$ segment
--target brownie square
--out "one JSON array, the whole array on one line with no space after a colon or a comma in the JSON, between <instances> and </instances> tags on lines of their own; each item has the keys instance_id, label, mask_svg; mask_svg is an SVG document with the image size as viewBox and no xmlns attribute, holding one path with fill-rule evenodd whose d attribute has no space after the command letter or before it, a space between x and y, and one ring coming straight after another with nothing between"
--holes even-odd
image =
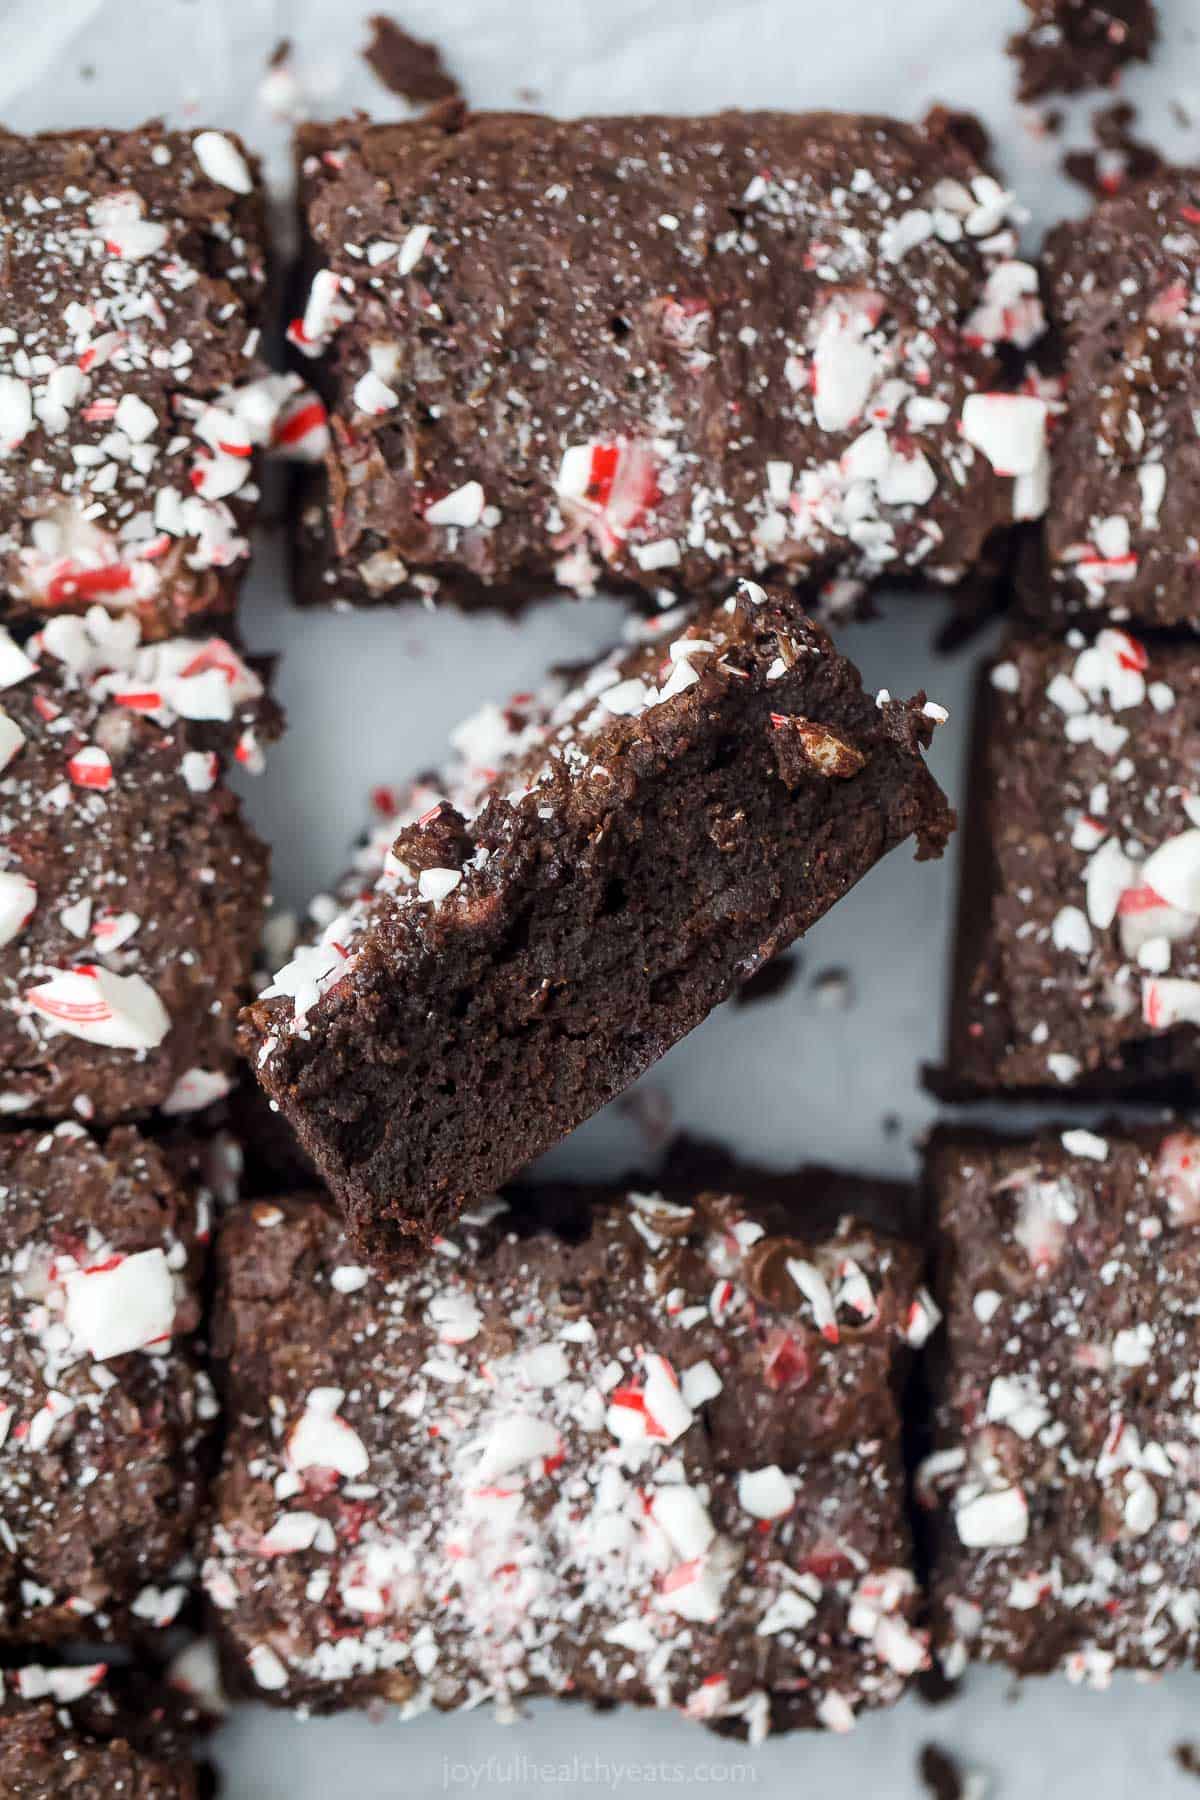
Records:
<instances>
[{"instance_id":1,"label":"brownie square","mask_svg":"<svg viewBox=\"0 0 1200 1800\"><path fill-rule=\"evenodd\" d=\"M5 1376L0 1393L0 1644L114 1641L171 1624L186 1599L197 1532L206 1506L216 1400L195 1343L211 1217L179 1183L159 1149L125 1126L102 1140L67 1122L50 1131L0 1133L0 1316L4 1320Z\"/></svg>"},{"instance_id":2,"label":"brownie square","mask_svg":"<svg viewBox=\"0 0 1200 1800\"><path fill-rule=\"evenodd\" d=\"M853 583L886 575L954 581L973 564L992 529L1039 510L1047 410L1000 354L1030 345L1043 325L1035 269L1017 259L1012 199L959 141L891 119L838 114L726 113L714 117L557 119L447 108L396 126L355 119L302 127L297 142L307 298L289 333L329 407L332 429L323 475L307 488L296 568L300 599L372 602L408 597L511 606L530 594L617 587L653 599L664 589L689 598L721 591L736 573L830 585L829 604L846 604Z\"/></svg>"},{"instance_id":3,"label":"brownie square","mask_svg":"<svg viewBox=\"0 0 1200 1800\"><path fill-rule=\"evenodd\" d=\"M970 1657L999 1662L1024 1675L1062 1669L1074 1680L1103 1686L1117 1667L1148 1672L1198 1660L1200 1629L1195 1580L1197 1450L1195 1376L1200 1330L1200 1136L1183 1124L1139 1131L1077 1129L1017 1139L949 1133L933 1146L928 1169L944 1260L937 1291L947 1320L938 1355L935 1450L918 1477L918 1494L935 1513L934 1618L939 1651L952 1674Z\"/></svg>"},{"instance_id":4,"label":"brownie square","mask_svg":"<svg viewBox=\"0 0 1200 1800\"><path fill-rule=\"evenodd\" d=\"M1153 1094L1162 1081L1195 1076L1200 998L1200 833L1194 785L1200 710L1200 662L1187 646L1141 641L1110 627L1089 638L1014 637L992 668L983 688L960 918L960 955L951 1029L953 1079L971 1089L1063 1089L1082 1094L1138 1090Z\"/></svg>"},{"instance_id":5,"label":"brownie square","mask_svg":"<svg viewBox=\"0 0 1200 1800\"><path fill-rule=\"evenodd\" d=\"M228 1090L236 1064L234 1033L237 1010L247 997L266 896L268 856L222 777L227 764L257 767L261 739L277 728L277 715L255 670L222 638L173 638L142 645L135 617L114 618L96 605L82 618L67 614L51 620L23 649L0 629L0 1113L106 1122L162 1107L171 1114L200 1107Z\"/></svg>"},{"instance_id":6,"label":"brownie square","mask_svg":"<svg viewBox=\"0 0 1200 1800\"><path fill-rule=\"evenodd\" d=\"M1200 445L1194 419L1200 403L1200 358L1196 327L1200 309L1200 171L1176 168L1156 175L1100 202L1085 219L1060 225L1045 241L1043 265L1048 314L1063 358L1066 406L1055 428L1043 564L1026 585L1025 604L1036 616L1058 619L1086 612L1160 627L1200 623L1200 564L1192 501L1200 478Z\"/></svg>"},{"instance_id":7,"label":"brownie square","mask_svg":"<svg viewBox=\"0 0 1200 1800\"><path fill-rule=\"evenodd\" d=\"M464 1220L430 1264L391 1280L364 1267L334 1216L314 1199L295 1197L240 1207L221 1232L215 1343L232 1419L205 1582L236 1684L264 1699L317 1711L387 1699L407 1713L494 1701L504 1714L539 1694L682 1708L688 1716L761 1736L774 1724L850 1728L859 1709L895 1700L925 1658L904 1507L897 1386L909 1350L931 1327L931 1301L916 1287L919 1253L848 1218L826 1235L807 1235L804 1174L778 1207L733 1194L550 1190L491 1202Z\"/></svg>"},{"instance_id":8,"label":"brownie square","mask_svg":"<svg viewBox=\"0 0 1200 1800\"><path fill-rule=\"evenodd\" d=\"M190 1755L190 1738L196 1722L186 1705L135 1671L109 1668L105 1663L63 1666L25 1662L0 1674L0 1791L19 1800L147 1800L198 1800L201 1791Z\"/></svg>"},{"instance_id":9,"label":"brownie square","mask_svg":"<svg viewBox=\"0 0 1200 1800\"><path fill-rule=\"evenodd\" d=\"M404 1260L426 1251L466 1202L490 1193L627 1086L758 967L823 915L887 850L915 833L920 855L940 852L953 817L920 756L942 708L864 694L858 673L788 595L743 583L732 598L689 615L663 615L631 644L509 712L490 706L456 734L463 766L451 773L444 803L398 833L375 889L328 922L319 942L302 947L245 1015L243 1041L258 1078L330 1185L367 1257Z\"/></svg>"},{"instance_id":10,"label":"brownie square","mask_svg":"<svg viewBox=\"0 0 1200 1800\"><path fill-rule=\"evenodd\" d=\"M148 635L164 635L232 610L248 553L247 533L258 502L256 454L281 432L280 410L295 394L297 378L271 375L259 353L266 276L265 209L258 164L236 137L210 130L171 132L154 123L133 130L47 133L25 138L0 130L0 265L4 270L4 328L0 333L0 623L101 604L136 616Z\"/></svg>"}]
</instances>

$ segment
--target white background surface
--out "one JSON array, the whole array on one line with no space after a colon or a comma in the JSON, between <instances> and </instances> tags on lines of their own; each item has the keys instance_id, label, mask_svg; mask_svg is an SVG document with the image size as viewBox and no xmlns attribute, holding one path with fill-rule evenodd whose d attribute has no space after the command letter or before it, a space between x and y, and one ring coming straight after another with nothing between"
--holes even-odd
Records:
<instances>
[{"instance_id":1,"label":"white background surface","mask_svg":"<svg viewBox=\"0 0 1200 1800\"><path fill-rule=\"evenodd\" d=\"M956 1704L933 1712L916 1700L863 1722L851 1739L793 1736L751 1753L671 1718L538 1705L520 1727L498 1727L487 1713L375 1725L360 1716L302 1723L256 1708L240 1709L215 1744L229 1800L312 1800L338 1793L374 1800L457 1792L584 1795L704 1787L770 1796L918 1796L917 1750L933 1738L985 1772L996 1797L1114 1800L1127 1795L1200 1796L1196 1780L1175 1770L1170 1746L1200 1734L1200 1676L1180 1675L1149 1686L1126 1679L1099 1696L1054 1681L1028 1685L1016 1700L999 1672L977 1672ZM1086 203L1056 172L1064 141L1036 137L1016 107L1004 39L1020 22L1016 0L403 0L396 0L401 23L439 42L472 103L499 108L533 104L555 112L839 107L919 117L934 100L979 111L994 134L1003 170L1031 211L1030 244L1053 219ZM915 1168L914 1141L935 1114L916 1072L939 1053L955 865L917 866L902 848L808 938L801 975L780 997L745 1008L724 1007L650 1074L640 1088L650 1110L779 1166L814 1156L895 1174ZM621 616L613 603L548 603L519 624L409 610L345 616L292 612L286 601L278 540L266 539L247 598L246 630L254 648L283 650L280 689L292 727L248 801L274 848L278 900L295 907L330 879L367 811L367 790L435 761L454 722L481 701L529 684L549 662L606 646ZM321 0L0 0L0 120L17 129L134 123L155 111L173 123L235 127L268 156L272 177L286 184L288 128L265 111L257 92L272 46L287 35L317 116L362 106L385 118L401 111L357 56L366 34L358 5ZM869 681L905 694L922 685L952 709L932 760L959 802L969 679L980 646L946 660L931 651L945 603L885 595L882 620L842 634ZM1176 155L1198 157L1200 134L1172 116L1172 101L1200 120L1200 0L1161 0L1166 31L1153 68L1128 74L1123 92L1142 108L1142 133ZM559 1169L615 1174L643 1149L644 1138L628 1108L611 1108L554 1155ZM833 968L849 972L848 1004L830 1009L818 978ZM1074 139L1101 98L1071 108Z\"/></svg>"}]
</instances>

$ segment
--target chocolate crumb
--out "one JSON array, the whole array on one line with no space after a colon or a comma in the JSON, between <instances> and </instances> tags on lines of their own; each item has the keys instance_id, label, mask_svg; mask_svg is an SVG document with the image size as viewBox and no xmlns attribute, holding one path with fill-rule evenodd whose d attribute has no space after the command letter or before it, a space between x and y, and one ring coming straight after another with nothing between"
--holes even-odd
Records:
<instances>
[{"instance_id":1,"label":"chocolate crumb","mask_svg":"<svg viewBox=\"0 0 1200 1800\"><path fill-rule=\"evenodd\" d=\"M1007 49L1019 65L1018 97L1023 103L1051 94L1068 94L1115 85L1124 66L1136 60L1147 61L1158 34L1156 11L1152 0L1024 0L1032 19L1026 30L1009 38Z\"/></svg>"},{"instance_id":2,"label":"chocolate crumb","mask_svg":"<svg viewBox=\"0 0 1200 1800\"><path fill-rule=\"evenodd\" d=\"M1159 173L1165 166L1165 160L1157 150L1132 136L1138 113L1131 104L1122 102L1098 111L1090 121L1097 147L1093 150L1068 151L1061 159L1061 166L1068 177L1099 198L1117 193L1131 184Z\"/></svg>"},{"instance_id":3,"label":"chocolate crumb","mask_svg":"<svg viewBox=\"0 0 1200 1800\"><path fill-rule=\"evenodd\" d=\"M849 972L843 968L831 968L820 972L813 978L812 989L817 1003L822 1009L832 1011L843 1011L848 1009L852 1000L852 987Z\"/></svg>"},{"instance_id":4,"label":"chocolate crumb","mask_svg":"<svg viewBox=\"0 0 1200 1800\"><path fill-rule=\"evenodd\" d=\"M963 150L986 168L991 169L994 161L992 139L985 125L975 114L936 104L929 109L922 121L922 129L931 137L949 146Z\"/></svg>"},{"instance_id":5,"label":"chocolate crumb","mask_svg":"<svg viewBox=\"0 0 1200 1800\"><path fill-rule=\"evenodd\" d=\"M1200 1746L1193 1743L1182 1742L1173 1747L1172 1755L1179 1769L1186 1774L1200 1777Z\"/></svg>"},{"instance_id":6,"label":"chocolate crumb","mask_svg":"<svg viewBox=\"0 0 1200 1800\"><path fill-rule=\"evenodd\" d=\"M372 70L389 91L416 103L431 103L459 98L461 91L458 83L445 68L440 50L435 44L414 38L387 15L375 14L368 21L374 35L362 54Z\"/></svg>"},{"instance_id":7,"label":"chocolate crumb","mask_svg":"<svg viewBox=\"0 0 1200 1800\"><path fill-rule=\"evenodd\" d=\"M921 1748L918 1765L921 1780L934 1800L963 1800L964 1785L958 1763L946 1752L930 1742Z\"/></svg>"},{"instance_id":8,"label":"chocolate crumb","mask_svg":"<svg viewBox=\"0 0 1200 1800\"><path fill-rule=\"evenodd\" d=\"M774 997L789 987L801 972L802 960L797 954L776 956L765 964L743 983L733 996L733 1004L743 1006Z\"/></svg>"},{"instance_id":9,"label":"chocolate crumb","mask_svg":"<svg viewBox=\"0 0 1200 1800\"><path fill-rule=\"evenodd\" d=\"M928 1706L939 1706L956 1699L961 1690L961 1682L946 1675L939 1662L935 1659L928 1668L918 1674L913 1686L921 1699Z\"/></svg>"},{"instance_id":10,"label":"chocolate crumb","mask_svg":"<svg viewBox=\"0 0 1200 1800\"><path fill-rule=\"evenodd\" d=\"M981 1800L986 1791L985 1777L974 1771L965 1770L955 1757L935 1744L929 1743L922 1748L918 1765L920 1776L929 1794L936 1800Z\"/></svg>"}]
</instances>

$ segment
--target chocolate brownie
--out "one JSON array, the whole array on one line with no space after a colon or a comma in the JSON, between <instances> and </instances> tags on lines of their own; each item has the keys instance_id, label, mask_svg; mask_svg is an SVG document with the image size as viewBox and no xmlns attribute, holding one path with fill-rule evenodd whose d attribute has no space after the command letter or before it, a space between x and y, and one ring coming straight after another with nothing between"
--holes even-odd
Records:
<instances>
[{"instance_id":1,"label":"chocolate brownie","mask_svg":"<svg viewBox=\"0 0 1200 1800\"><path fill-rule=\"evenodd\" d=\"M1087 612L1163 626L1200 623L1200 579L1192 501L1200 475L1200 446L1193 417L1200 406L1200 357L1195 326L1200 319L1200 171L1167 170L1100 202L1087 218L1059 226L1046 240L1043 262L1047 306L1065 370L1065 411L1054 432L1051 483L1042 554L1025 582L1024 605L1037 616L1055 619Z\"/></svg>"},{"instance_id":2,"label":"chocolate brownie","mask_svg":"<svg viewBox=\"0 0 1200 1800\"><path fill-rule=\"evenodd\" d=\"M1024 0L1031 19L1025 30L1009 39L1009 52L1019 63L1018 98L1024 102L1114 84L1127 63L1148 60L1158 35L1157 12L1152 0Z\"/></svg>"},{"instance_id":3,"label":"chocolate brownie","mask_svg":"<svg viewBox=\"0 0 1200 1800\"><path fill-rule=\"evenodd\" d=\"M190 1760L188 1719L173 1698L125 1671L109 1670L106 1664L55 1666L27 1663L0 1673L0 1791L11 1800L181 1800L198 1800L197 1771Z\"/></svg>"},{"instance_id":4,"label":"chocolate brownie","mask_svg":"<svg viewBox=\"0 0 1200 1800\"><path fill-rule=\"evenodd\" d=\"M243 1042L259 1079L333 1189L366 1256L403 1258L427 1249L467 1200L489 1193L626 1087L755 970L825 913L885 852L914 833L922 856L939 854L954 818L920 757L942 708L864 694L858 673L788 595L742 582L735 597L692 614L663 615L626 646L536 700L525 694L509 712L489 706L456 735L462 762L445 787L446 801L398 833L376 887L328 923L319 942L302 947L245 1015Z\"/></svg>"},{"instance_id":5,"label":"chocolate brownie","mask_svg":"<svg viewBox=\"0 0 1200 1800\"><path fill-rule=\"evenodd\" d=\"M944 1262L937 1295L946 1312L945 1337L938 1354L937 1447L918 1475L918 1497L935 1510L934 1617L939 1651L953 1673L970 1657L1004 1663L1022 1675L1062 1669L1074 1680L1104 1685L1116 1666L1148 1671L1200 1660L1194 1541L1200 1420L1194 1383L1200 1342L1200 1136L1187 1126L1132 1131L1075 1129L1018 1139L950 1134L934 1145L929 1168Z\"/></svg>"},{"instance_id":6,"label":"chocolate brownie","mask_svg":"<svg viewBox=\"0 0 1200 1800\"><path fill-rule=\"evenodd\" d=\"M1014 638L992 668L983 692L972 828L965 848L959 967L951 1026L951 1063L958 1079L975 1088L1109 1091L1195 1073L1200 1055L1200 811L1193 791L1200 717L1200 664L1193 650L1160 642L1148 645L1113 627L1088 639Z\"/></svg>"},{"instance_id":7,"label":"chocolate brownie","mask_svg":"<svg viewBox=\"0 0 1200 1800\"><path fill-rule=\"evenodd\" d=\"M212 131L169 132L152 123L136 130L51 133L26 138L0 131L0 267L4 272L4 318L0 338L0 621L99 604L137 616L149 636L189 628L202 616L232 612L257 499L255 448L295 438L297 377L271 375L259 354L265 278L264 202L257 163L234 136Z\"/></svg>"},{"instance_id":8,"label":"chocolate brownie","mask_svg":"<svg viewBox=\"0 0 1200 1800\"><path fill-rule=\"evenodd\" d=\"M806 1233L804 1175L792 1180L789 1206L758 1207L734 1193L702 1192L684 1204L655 1192L552 1192L486 1204L463 1220L431 1264L390 1280L365 1268L329 1210L305 1197L241 1207L220 1237L216 1343L232 1416L205 1581L235 1677L261 1698L318 1711L385 1698L410 1713L494 1700L507 1713L539 1694L668 1706L760 1736L774 1724L850 1728L859 1709L893 1701L926 1660L905 1518L897 1385L909 1349L932 1329L932 1303L916 1285L919 1253L850 1219L817 1240Z\"/></svg>"},{"instance_id":9,"label":"chocolate brownie","mask_svg":"<svg viewBox=\"0 0 1200 1800\"><path fill-rule=\"evenodd\" d=\"M162 1106L171 1114L204 1105L232 1085L235 1013L246 998L265 897L268 856L221 777L225 763L256 767L262 738L278 721L256 671L222 638L177 638L141 645L136 617L114 617L96 605L83 617L61 614L23 647L0 633L0 1113L108 1121Z\"/></svg>"},{"instance_id":10,"label":"chocolate brownie","mask_svg":"<svg viewBox=\"0 0 1200 1800\"><path fill-rule=\"evenodd\" d=\"M0 1309L5 1331L5 1376L0 1404L0 1643L106 1641L170 1625L185 1601L197 1531L205 1509L216 1399L193 1340L200 1316L200 1293L211 1221L207 1209L180 1185L163 1154L128 1126L96 1139L72 1122L48 1131L0 1133Z\"/></svg>"},{"instance_id":11,"label":"chocolate brownie","mask_svg":"<svg viewBox=\"0 0 1200 1800\"><path fill-rule=\"evenodd\" d=\"M834 603L856 579L911 574L952 582L972 565L992 528L1040 510L1047 408L1039 396L1019 393L1003 352L1031 344L1043 324L1035 270L1017 259L1011 198L955 137L879 117L729 113L707 118L606 118L571 122L449 108L415 122L381 126L358 119L301 128L297 144L309 296L289 335L313 366L333 423L325 473L306 495L297 568L301 599L375 601L410 596L507 605L533 593L615 586L642 594L715 594L741 571L831 584Z\"/></svg>"}]
</instances>

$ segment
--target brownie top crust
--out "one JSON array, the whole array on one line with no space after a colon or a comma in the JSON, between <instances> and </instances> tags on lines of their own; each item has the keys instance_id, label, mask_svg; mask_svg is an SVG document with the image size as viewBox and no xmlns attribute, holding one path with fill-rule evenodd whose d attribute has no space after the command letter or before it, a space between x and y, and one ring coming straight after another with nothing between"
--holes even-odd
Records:
<instances>
[{"instance_id":1,"label":"brownie top crust","mask_svg":"<svg viewBox=\"0 0 1200 1800\"><path fill-rule=\"evenodd\" d=\"M1200 725L1200 666L1189 649L1107 628L1093 637L1013 639L991 671L983 780L991 891L990 910L967 1004L963 1051L984 1082L1015 1086L1076 1085L1121 1069L1142 1047L1154 1044L1190 1057L1200 1008L1200 816L1194 789L1197 736Z\"/></svg>"},{"instance_id":2,"label":"brownie top crust","mask_svg":"<svg viewBox=\"0 0 1200 1800\"><path fill-rule=\"evenodd\" d=\"M918 1254L849 1220L815 1242L802 1236L803 1183L792 1207L761 1211L734 1195L704 1194L687 1205L655 1192L530 1196L480 1207L417 1274L386 1281L359 1265L338 1223L314 1200L261 1202L234 1213L222 1233L216 1346L233 1418L205 1582L229 1643L260 1694L317 1708L384 1696L410 1711L554 1693L682 1706L691 1716L764 1732L778 1700L790 1722L848 1726L858 1706L894 1698L926 1653L912 1622L916 1599L902 1510L896 1387L903 1357L933 1326L932 1302L916 1286Z\"/></svg>"},{"instance_id":3,"label":"brownie top crust","mask_svg":"<svg viewBox=\"0 0 1200 1800\"><path fill-rule=\"evenodd\" d=\"M953 581L973 562L992 526L1042 508L1047 408L1036 392L1020 393L998 350L1027 347L1042 328L1035 270L1017 258L1012 198L959 144L892 119L835 114L728 113L706 118L609 118L572 121L451 109L399 126L351 120L301 128L297 145L310 294L289 335L312 363L332 416L327 503L334 554L329 596L364 599L475 586L501 599L520 590L619 584L646 592L712 593L739 571L807 581L911 572Z\"/></svg>"},{"instance_id":4,"label":"brownie top crust","mask_svg":"<svg viewBox=\"0 0 1200 1800\"><path fill-rule=\"evenodd\" d=\"M178 1695L160 1689L136 1672L110 1669L105 1663L50 1665L25 1661L0 1673L0 1789L9 1800L139 1800L198 1800L200 1789L188 1744L196 1721Z\"/></svg>"},{"instance_id":5,"label":"brownie top crust","mask_svg":"<svg viewBox=\"0 0 1200 1800\"><path fill-rule=\"evenodd\" d=\"M257 164L235 137L213 131L169 132L153 124L130 132L47 133L27 138L0 131L0 257L5 302L0 341L0 618L47 614L97 603L136 614L149 634L177 630L205 614L231 610L256 492L253 452L271 439L279 407L298 385L294 377L270 375L258 352L265 281L264 209Z\"/></svg>"},{"instance_id":6,"label":"brownie top crust","mask_svg":"<svg viewBox=\"0 0 1200 1800\"><path fill-rule=\"evenodd\" d=\"M164 1104L168 1111L188 1111L228 1090L234 1065L233 1023L248 987L265 897L267 855L220 776L230 766L258 767L262 741L278 729L278 715L256 671L225 638L170 638L143 645L136 616L113 617L97 604L84 616L58 615L22 647L0 630L0 1112L110 1121Z\"/></svg>"},{"instance_id":7,"label":"brownie top crust","mask_svg":"<svg viewBox=\"0 0 1200 1800\"><path fill-rule=\"evenodd\" d=\"M938 1355L937 1447L918 1479L918 1496L939 1510L940 1524L933 1585L940 1648L953 1674L969 1655L1002 1662L1024 1674L1063 1668L1075 1680L1105 1686L1115 1666L1154 1670L1198 1660L1200 1632L1195 1583L1195 1531L1200 1502L1197 1387L1200 1341L1200 1135L1184 1121L1163 1129L1072 1129L1019 1140L951 1132L935 1145L929 1168L943 1265L937 1290L947 1322Z\"/></svg>"},{"instance_id":8,"label":"brownie top crust","mask_svg":"<svg viewBox=\"0 0 1200 1800\"><path fill-rule=\"evenodd\" d=\"M160 1151L127 1126L101 1142L70 1122L47 1132L0 1133L0 1316L3 1320L4 1378L0 1401L0 1495L5 1529L0 1547L0 1640L6 1643L103 1641L171 1624L185 1599L194 1541L207 1498L207 1449L216 1416L215 1396L192 1341L198 1327L210 1219L207 1208L180 1185Z\"/></svg>"},{"instance_id":9,"label":"brownie top crust","mask_svg":"<svg viewBox=\"0 0 1200 1800\"><path fill-rule=\"evenodd\" d=\"M1165 626L1196 622L1200 614L1193 496L1200 480L1200 446L1194 420L1200 400L1200 361L1196 325L1200 309L1200 171L1171 168L1102 201L1085 219L1061 224L1046 240L1043 256L1048 313L1064 359L1066 405L1055 432L1050 504L1046 520L1048 587L1030 593L1031 610L1052 613L1090 611Z\"/></svg>"}]
</instances>

